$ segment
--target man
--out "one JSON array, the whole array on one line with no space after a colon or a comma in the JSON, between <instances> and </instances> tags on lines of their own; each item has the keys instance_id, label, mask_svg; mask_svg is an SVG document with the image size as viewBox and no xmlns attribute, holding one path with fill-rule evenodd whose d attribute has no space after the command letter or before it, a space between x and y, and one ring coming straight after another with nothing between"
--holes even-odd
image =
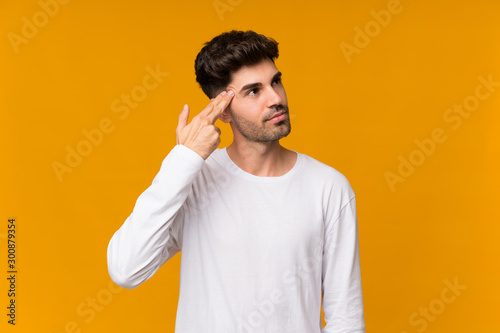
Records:
<instances>
[{"instance_id":1,"label":"man","mask_svg":"<svg viewBox=\"0 0 500 333\"><path fill-rule=\"evenodd\" d=\"M138 199L132 213L111 239L108 249L108 264L110 275L117 284L126 288L133 288L150 278L168 259L182 250L179 300L176 321L176 333L277 332L295 333L365 332L360 270L356 209L354 192L345 177L332 168L310 157L282 147L278 141L291 131L286 93L274 61L278 56L277 41L251 31L231 31L218 36L204 46L195 60L196 79L211 102L188 124L189 108L186 104L180 114L176 132L177 144L166 157L152 184ZM232 145L218 150L220 131L214 124L218 119L230 124L234 137ZM321 301L327 325L322 329L321 316Z\"/></svg>"}]
</instances>

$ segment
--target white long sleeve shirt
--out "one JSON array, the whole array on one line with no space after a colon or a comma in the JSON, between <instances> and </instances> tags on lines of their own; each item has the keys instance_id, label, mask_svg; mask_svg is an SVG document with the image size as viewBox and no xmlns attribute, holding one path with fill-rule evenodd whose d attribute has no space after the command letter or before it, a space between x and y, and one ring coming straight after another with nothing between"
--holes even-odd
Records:
<instances>
[{"instance_id":1,"label":"white long sleeve shirt","mask_svg":"<svg viewBox=\"0 0 500 333\"><path fill-rule=\"evenodd\" d=\"M355 195L347 179L336 170L306 155L297 153L297 161L290 171L280 177L261 177L245 172L232 162L225 148L214 151L206 161L193 151L182 145L176 145L166 157L151 186L139 196L132 213L112 238L108 247L108 270L114 282L125 288L134 288L148 279L169 259L181 250L180 288L175 333L239 333L262 332L303 333L356 333L365 332L360 269ZM320 311L322 294L326 326L322 328Z\"/></svg>"}]
</instances>

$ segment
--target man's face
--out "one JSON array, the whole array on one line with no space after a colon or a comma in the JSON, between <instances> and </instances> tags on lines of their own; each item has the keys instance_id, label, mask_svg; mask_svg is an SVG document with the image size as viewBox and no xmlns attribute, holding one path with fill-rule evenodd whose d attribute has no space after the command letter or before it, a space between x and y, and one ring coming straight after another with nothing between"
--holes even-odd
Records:
<instances>
[{"instance_id":1,"label":"man's face","mask_svg":"<svg viewBox=\"0 0 500 333\"><path fill-rule=\"evenodd\" d=\"M286 93L281 81L281 74L277 69L274 63L270 59L266 59L255 65L242 67L237 71L232 74L232 82L228 85L227 90L233 90L235 93L234 97L227 109L219 119L230 123L236 140L240 135L250 141L259 142L266 142L278 140L288 135L291 130Z\"/></svg>"}]
</instances>

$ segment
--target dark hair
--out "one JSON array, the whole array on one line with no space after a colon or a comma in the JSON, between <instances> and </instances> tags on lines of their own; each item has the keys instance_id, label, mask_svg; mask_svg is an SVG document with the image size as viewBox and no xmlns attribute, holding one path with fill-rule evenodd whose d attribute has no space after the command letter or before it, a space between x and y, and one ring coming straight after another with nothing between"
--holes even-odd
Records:
<instances>
[{"instance_id":1,"label":"dark hair","mask_svg":"<svg viewBox=\"0 0 500 333\"><path fill-rule=\"evenodd\" d=\"M231 73L240 69L241 67L254 65L267 58L273 60L279 56L278 47L278 43L273 39L257 33L253 31L233 31L223 33L213 38L210 42L206 42L205 45L198 54L195 61L195 68L196 80L200 85L203 91L209 98L213 98L219 93L224 90L231 81Z\"/></svg>"}]
</instances>

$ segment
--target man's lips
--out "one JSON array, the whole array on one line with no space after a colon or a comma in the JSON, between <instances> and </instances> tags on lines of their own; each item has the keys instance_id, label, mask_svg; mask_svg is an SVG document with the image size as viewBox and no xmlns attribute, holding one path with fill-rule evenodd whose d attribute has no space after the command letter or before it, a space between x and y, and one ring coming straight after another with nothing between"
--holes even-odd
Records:
<instances>
[{"instance_id":1,"label":"man's lips","mask_svg":"<svg viewBox=\"0 0 500 333\"><path fill-rule=\"evenodd\" d=\"M286 119L286 113L285 111L281 111L277 113L273 115L274 116L266 121L274 123L279 122L285 119Z\"/></svg>"}]
</instances>

